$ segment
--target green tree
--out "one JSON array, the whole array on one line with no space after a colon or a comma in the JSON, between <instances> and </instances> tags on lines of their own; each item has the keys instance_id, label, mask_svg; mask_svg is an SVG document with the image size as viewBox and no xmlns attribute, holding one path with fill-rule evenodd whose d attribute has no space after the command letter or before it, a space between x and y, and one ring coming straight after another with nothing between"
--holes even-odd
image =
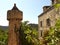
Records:
<instances>
[{"instance_id":1,"label":"green tree","mask_svg":"<svg viewBox=\"0 0 60 45\"><path fill-rule=\"evenodd\" d=\"M57 20L55 26L50 28L49 32L48 33L44 38L46 42L47 45L57 45L58 43L59 41L60 43L60 20Z\"/></svg>"},{"instance_id":2,"label":"green tree","mask_svg":"<svg viewBox=\"0 0 60 45\"><path fill-rule=\"evenodd\" d=\"M20 27L21 31L20 29L21 34L20 32L21 35L22 45L39 45L38 34L38 30L35 29L37 28L32 28L28 23L28 21L23 22L21 25L21 29Z\"/></svg>"},{"instance_id":3,"label":"green tree","mask_svg":"<svg viewBox=\"0 0 60 45\"><path fill-rule=\"evenodd\" d=\"M58 3L52 5L58 10L60 7L60 0L57 0Z\"/></svg>"},{"instance_id":4,"label":"green tree","mask_svg":"<svg viewBox=\"0 0 60 45\"><path fill-rule=\"evenodd\" d=\"M0 45L7 45L7 44L8 32L7 30L2 30L0 27Z\"/></svg>"}]
</instances>

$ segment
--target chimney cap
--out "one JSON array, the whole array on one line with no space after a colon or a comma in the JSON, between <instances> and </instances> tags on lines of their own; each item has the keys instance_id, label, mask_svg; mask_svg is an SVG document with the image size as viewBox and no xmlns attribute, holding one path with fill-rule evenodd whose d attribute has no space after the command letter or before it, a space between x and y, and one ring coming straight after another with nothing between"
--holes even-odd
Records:
<instances>
[{"instance_id":1,"label":"chimney cap","mask_svg":"<svg viewBox=\"0 0 60 45\"><path fill-rule=\"evenodd\" d=\"M16 6L16 3L14 3L14 6Z\"/></svg>"},{"instance_id":2,"label":"chimney cap","mask_svg":"<svg viewBox=\"0 0 60 45\"><path fill-rule=\"evenodd\" d=\"M16 5L16 3L14 3L14 5L12 9L13 10L19 10Z\"/></svg>"}]
</instances>

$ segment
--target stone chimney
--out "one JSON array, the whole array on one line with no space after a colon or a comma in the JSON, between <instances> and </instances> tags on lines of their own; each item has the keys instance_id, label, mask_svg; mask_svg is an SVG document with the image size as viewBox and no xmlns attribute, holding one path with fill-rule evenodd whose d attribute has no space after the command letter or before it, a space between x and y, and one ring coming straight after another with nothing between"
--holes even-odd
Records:
<instances>
[{"instance_id":1,"label":"stone chimney","mask_svg":"<svg viewBox=\"0 0 60 45\"><path fill-rule=\"evenodd\" d=\"M60 3L60 0L51 0L52 4Z\"/></svg>"},{"instance_id":2,"label":"stone chimney","mask_svg":"<svg viewBox=\"0 0 60 45\"><path fill-rule=\"evenodd\" d=\"M44 6L43 8L43 12L45 12L51 7L49 6Z\"/></svg>"}]
</instances>

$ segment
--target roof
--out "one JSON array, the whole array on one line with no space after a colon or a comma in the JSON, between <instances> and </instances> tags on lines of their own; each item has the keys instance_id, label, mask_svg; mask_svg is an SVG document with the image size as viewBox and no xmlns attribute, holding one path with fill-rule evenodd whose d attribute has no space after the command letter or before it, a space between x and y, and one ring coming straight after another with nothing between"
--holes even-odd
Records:
<instances>
[{"instance_id":1,"label":"roof","mask_svg":"<svg viewBox=\"0 0 60 45\"><path fill-rule=\"evenodd\" d=\"M48 8L52 6L50 6L45 6L42 8Z\"/></svg>"},{"instance_id":2,"label":"roof","mask_svg":"<svg viewBox=\"0 0 60 45\"><path fill-rule=\"evenodd\" d=\"M12 9L13 10L19 10L16 6L16 5L15 3Z\"/></svg>"},{"instance_id":3,"label":"roof","mask_svg":"<svg viewBox=\"0 0 60 45\"><path fill-rule=\"evenodd\" d=\"M23 12L17 8L16 4L15 3L12 9L13 10L17 10L21 12Z\"/></svg>"},{"instance_id":4,"label":"roof","mask_svg":"<svg viewBox=\"0 0 60 45\"><path fill-rule=\"evenodd\" d=\"M55 8L53 7L52 5L49 9L38 16L39 17L52 10L53 9Z\"/></svg>"}]
</instances>

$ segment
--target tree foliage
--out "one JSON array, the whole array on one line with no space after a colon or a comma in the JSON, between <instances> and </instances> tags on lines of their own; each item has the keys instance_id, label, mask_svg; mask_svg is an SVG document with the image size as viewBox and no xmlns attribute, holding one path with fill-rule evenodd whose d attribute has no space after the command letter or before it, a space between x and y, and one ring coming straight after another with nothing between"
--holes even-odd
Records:
<instances>
[{"instance_id":1,"label":"tree foliage","mask_svg":"<svg viewBox=\"0 0 60 45\"><path fill-rule=\"evenodd\" d=\"M28 21L24 21L26 22L22 22L19 30L20 34L20 38L22 45L39 45L38 34L38 30L35 30L38 28L32 28L28 23ZM0 45L7 45L8 41L8 30L2 30L0 27Z\"/></svg>"},{"instance_id":2,"label":"tree foliage","mask_svg":"<svg viewBox=\"0 0 60 45\"><path fill-rule=\"evenodd\" d=\"M49 32L48 33L44 38L46 42L47 45L57 45L58 43L59 41L60 43L60 20L57 20L55 26L50 28Z\"/></svg>"},{"instance_id":3,"label":"tree foliage","mask_svg":"<svg viewBox=\"0 0 60 45\"><path fill-rule=\"evenodd\" d=\"M7 45L8 33L8 31L6 30L2 30L0 27L0 45Z\"/></svg>"},{"instance_id":4,"label":"tree foliage","mask_svg":"<svg viewBox=\"0 0 60 45\"><path fill-rule=\"evenodd\" d=\"M38 34L38 30L35 29L37 28L32 28L28 23L28 21L26 21L22 23L21 26L21 32L20 30L21 34L22 45L39 45ZM22 34L23 34L23 35L22 36Z\"/></svg>"}]
</instances>

